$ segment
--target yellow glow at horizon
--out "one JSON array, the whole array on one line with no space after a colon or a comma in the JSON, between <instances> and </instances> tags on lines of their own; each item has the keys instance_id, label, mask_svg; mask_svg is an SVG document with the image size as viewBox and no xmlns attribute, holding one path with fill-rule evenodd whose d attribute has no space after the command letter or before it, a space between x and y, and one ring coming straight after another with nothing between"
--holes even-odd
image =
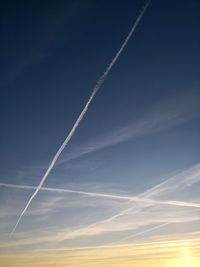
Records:
<instances>
[{"instance_id":1,"label":"yellow glow at horizon","mask_svg":"<svg viewBox=\"0 0 200 267\"><path fill-rule=\"evenodd\" d=\"M186 247L182 248L181 254L179 259L177 259L173 260L171 264L170 263L170 267L200 267L200 259L199 261L196 257L195 258L192 254L190 249Z\"/></svg>"},{"instance_id":2,"label":"yellow glow at horizon","mask_svg":"<svg viewBox=\"0 0 200 267\"><path fill-rule=\"evenodd\" d=\"M200 257L197 252L200 246L200 239L195 239L191 240L177 240L155 241L147 243L121 245L119 246L115 245L96 249L87 248L82 250L56 251L30 252L25 254L17 253L9 255L0 256L0 266L7 267L23 267L27 266L32 267L50 267L48 266L63 267L69 266L78 267L133 267L131 266L144 267L200 267Z\"/></svg>"},{"instance_id":3,"label":"yellow glow at horizon","mask_svg":"<svg viewBox=\"0 0 200 267\"><path fill-rule=\"evenodd\" d=\"M183 258L175 260L173 260L171 264L170 263L169 267L200 267L200 262L197 258L191 257L183 257Z\"/></svg>"}]
</instances>

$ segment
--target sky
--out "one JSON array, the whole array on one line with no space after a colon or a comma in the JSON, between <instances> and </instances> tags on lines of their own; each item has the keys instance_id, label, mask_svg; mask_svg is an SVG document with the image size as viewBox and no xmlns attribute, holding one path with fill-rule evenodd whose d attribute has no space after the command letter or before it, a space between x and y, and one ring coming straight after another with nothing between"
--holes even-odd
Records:
<instances>
[{"instance_id":1,"label":"sky","mask_svg":"<svg viewBox=\"0 0 200 267\"><path fill-rule=\"evenodd\" d=\"M196 0L185 1L151 1L125 47L110 71L101 87L92 100L85 115L38 192L26 210L12 235L11 234L21 214L40 182L56 153L64 141L87 102L98 80L104 73L125 40L146 3L140 0L110 1L77 0L69 1L11 1L1 1L0 16L1 51L0 108L1 112L0 153L1 170L0 175L0 265L7 267L45 267L49 266L98 267L128 267L132 266L145 267L200 267L200 198L199 194L200 186L200 55L199 51L200 41L200 2Z\"/></svg>"}]
</instances>

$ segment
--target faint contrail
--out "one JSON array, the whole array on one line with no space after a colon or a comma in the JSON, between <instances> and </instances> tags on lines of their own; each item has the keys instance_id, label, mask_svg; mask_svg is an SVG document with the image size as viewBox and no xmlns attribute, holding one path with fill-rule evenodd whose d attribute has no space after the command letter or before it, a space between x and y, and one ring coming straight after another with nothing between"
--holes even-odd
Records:
<instances>
[{"instance_id":1,"label":"faint contrail","mask_svg":"<svg viewBox=\"0 0 200 267\"><path fill-rule=\"evenodd\" d=\"M129 236L121 240L122 241L124 241L132 238L135 237L142 235L146 233L154 231L158 229L166 226L173 223L169 222L166 222L168 223L163 223L156 226L152 227L140 232Z\"/></svg>"},{"instance_id":2,"label":"faint contrail","mask_svg":"<svg viewBox=\"0 0 200 267\"><path fill-rule=\"evenodd\" d=\"M57 160L61 153L72 137L79 124L83 118L87 111L90 104L98 91L103 84L106 78L111 70L113 66L124 49L135 30L137 26L144 14L146 10L149 5L150 1L145 4L145 5L141 12L137 18L131 30L122 45L117 53L111 62L106 69L106 70L97 82L86 104L75 123L68 135L61 146L58 150L48 168L46 172L42 178L38 186L28 201L25 207L21 213L11 233L11 235L14 233L22 217L28 208L31 202L37 194L41 188L47 177L50 172L54 166Z\"/></svg>"},{"instance_id":3,"label":"faint contrail","mask_svg":"<svg viewBox=\"0 0 200 267\"><path fill-rule=\"evenodd\" d=\"M148 204L152 203L157 204L171 205L189 207L189 203L187 202L168 200L157 200L151 199L151 197L155 197L162 196L163 192L165 193L166 189L168 189L172 187L176 190L181 184L184 189L186 185L187 186L194 184L194 183L199 181L199 178L200 164L198 164L169 178L164 181L137 195L136 197L144 202L144 201L148 199ZM141 208L137 209L137 206L131 206L105 219L96 222L89 225L85 227L80 228L70 233L70 238L73 236L81 235L85 234L84 231L88 231L99 225L112 221L123 215L127 214L134 209L134 213L139 213ZM190 207L194 207L198 208L200 207L200 203L190 203ZM67 239L69 235L65 236L62 236L62 238L60 241ZM152 232L154 228L155 229L162 227L163 226L156 226L156 228L153 227ZM161 224L164 225L166 224Z\"/></svg>"}]
</instances>

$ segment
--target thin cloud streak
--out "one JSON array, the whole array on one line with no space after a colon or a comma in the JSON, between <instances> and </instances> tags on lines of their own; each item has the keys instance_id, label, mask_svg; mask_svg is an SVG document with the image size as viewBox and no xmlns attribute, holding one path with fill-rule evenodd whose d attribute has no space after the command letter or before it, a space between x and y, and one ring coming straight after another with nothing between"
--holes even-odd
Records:
<instances>
[{"instance_id":1,"label":"thin cloud streak","mask_svg":"<svg viewBox=\"0 0 200 267\"><path fill-rule=\"evenodd\" d=\"M192 209L188 209L187 205L182 209L178 209L178 207L172 206L173 210L163 206L159 206L159 200L153 204L152 202L146 202L132 201L127 202L127 207L116 214L113 215L104 219L99 220L91 224L74 229L75 228L58 229L54 232L50 231L45 231L41 236L27 239L26 238L16 242L9 242L8 246L12 246L17 247L25 245L36 245L44 243L49 244L50 242L54 242L58 243L65 240L69 240L79 238L82 236L88 236L93 237L111 232L122 232L128 230L133 230L135 231L134 235L142 233L141 235L145 235L144 231L139 232L141 227L146 227L157 224L153 228L158 226L159 229L161 223L176 223L174 224L193 222L199 220L199 216L197 216L196 211ZM138 199L147 197L149 191L153 192L155 191L154 197L162 197L162 194L159 194L158 188L168 188L172 186L171 181L178 186L182 183L182 187L193 185L198 181L198 174L200 171L200 163L171 177L157 185L153 186L152 188L136 196ZM147 229L150 233L152 228L152 227ZM178 192L176 187L174 187L175 192ZM176 218L171 214L176 213ZM23 232L18 235L23 237ZM172 200L167 200L167 202L172 202ZM117 203L117 207L119 210L119 204ZM25 237L29 232L25 233ZM2 247L6 246L2 243ZM28 188L29 190L33 188Z\"/></svg>"},{"instance_id":2,"label":"thin cloud streak","mask_svg":"<svg viewBox=\"0 0 200 267\"><path fill-rule=\"evenodd\" d=\"M99 79L93 90L93 91L86 104L75 123L68 135L59 149L55 155L46 172L42 178L38 186L28 201L25 207L21 213L12 231L11 232L11 237L13 233L14 233L18 226L22 218L32 201L35 197L41 188L50 172L54 166L60 155L70 140L75 132L88 109L90 104L98 91L100 89L107 77L115 63L125 48L127 44L135 30L138 24L142 18L148 7L150 2L147 2L137 18L131 30L122 45L117 53L111 62L106 69L106 70L103 74Z\"/></svg>"},{"instance_id":3,"label":"thin cloud streak","mask_svg":"<svg viewBox=\"0 0 200 267\"><path fill-rule=\"evenodd\" d=\"M200 240L199 238L197 238L191 237L193 238L181 239L170 240L164 237L164 240L156 240L151 242L139 243L132 243L134 242L126 243L112 244L106 245L92 246L74 247L54 248L47 248L35 249L31 251L34 252L52 252L61 251L65 252L70 251L89 250L94 250L114 248L119 248L137 246L139 247L150 246L154 245L152 246L155 248L165 244L166 242L172 244L172 245L177 243L178 242L183 243L183 242L187 243L188 241L192 242L199 242ZM195 233L198 237L199 233L200 232L196 232ZM188 234L190 235L194 233L189 232Z\"/></svg>"},{"instance_id":4,"label":"thin cloud streak","mask_svg":"<svg viewBox=\"0 0 200 267\"><path fill-rule=\"evenodd\" d=\"M193 107L186 106L185 103L188 102L188 98L194 98L194 95L190 95L180 96L172 100L164 102L151 110L148 111L148 113L137 120L121 127L101 136L101 137L90 141L76 147L61 159L57 163L57 165L61 165L66 163L70 161L98 151L102 149L122 143L131 140L161 132L165 130L171 129L184 123L197 116L199 116L200 112L199 105L199 101L195 100ZM179 103L179 105L176 104Z\"/></svg>"},{"instance_id":5,"label":"thin cloud streak","mask_svg":"<svg viewBox=\"0 0 200 267\"><path fill-rule=\"evenodd\" d=\"M160 197L161 195L165 195L177 190L178 189L183 189L187 187L189 187L196 183L200 182L200 164L196 164L196 165L175 175L159 184L152 188L148 190L142 195L140 196L144 197L144 196L148 198Z\"/></svg>"},{"instance_id":6,"label":"thin cloud streak","mask_svg":"<svg viewBox=\"0 0 200 267\"><path fill-rule=\"evenodd\" d=\"M120 241L125 241L138 236L154 231L158 229L166 226L173 223L169 222L166 222L168 223L163 223L147 229L138 233L131 235L127 237Z\"/></svg>"},{"instance_id":7,"label":"thin cloud streak","mask_svg":"<svg viewBox=\"0 0 200 267\"><path fill-rule=\"evenodd\" d=\"M141 194L137 195L137 199L143 199L147 198L147 199L151 196L156 197L160 197L167 191L171 190L175 190L181 185L183 188L189 186L196 183L200 181L200 163L188 169L164 181ZM134 205L125 209L108 218L78 229L72 232L68 233L65 237L63 235L60 241L67 239L71 239L76 238L83 235L95 235L109 231L111 230L103 225L109 223L122 216L128 214L134 210L134 214L141 212L141 207L133 204L141 204L141 201L137 203L131 202L129 204ZM163 203L165 201L157 200L146 203L151 206L154 201L154 205ZM174 204L178 201L172 201L170 200L165 202L169 204ZM144 223L143 227L144 226L149 223ZM171 222L179 222L173 220ZM151 228L148 230L151 231ZM180 206L182 206L182 202L181 204ZM151 220L151 224L153 223ZM187 207L187 205L184 206ZM167 223L169 222L164 222Z\"/></svg>"},{"instance_id":8,"label":"thin cloud streak","mask_svg":"<svg viewBox=\"0 0 200 267\"><path fill-rule=\"evenodd\" d=\"M84 145L80 146L76 149L67 155L62 159L57 163L60 165L88 154L93 153L102 149L122 143L127 141L131 139L135 139L143 136L162 131L162 130L173 127L173 126L178 125L182 123L186 120L182 115L175 111L173 112L160 114L158 115L153 114L152 117L145 117L140 120L130 124L122 127L118 129L113 132L103 136L102 138L92 142L87 143Z\"/></svg>"}]
</instances>

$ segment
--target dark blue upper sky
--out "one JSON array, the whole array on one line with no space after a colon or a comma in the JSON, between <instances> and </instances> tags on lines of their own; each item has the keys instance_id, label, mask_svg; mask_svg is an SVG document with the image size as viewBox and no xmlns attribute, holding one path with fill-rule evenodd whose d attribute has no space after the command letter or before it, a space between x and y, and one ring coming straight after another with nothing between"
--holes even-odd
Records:
<instances>
[{"instance_id":1,"label":"dark blue upper sky","mask_svg":"<svg viewBox=\"0 0 200 267\"><path fill-rule=\"evenodd\" d=\"M86 101L95 83L122 43L143 5L144 1L86 1L29 1L1 1L1 79L0 83L1 93L1 161L3 169L1 179L15 182L20 172L43 165L42 172L63 140ZM187 122L174 127L169 131L131 142L131 139L123 144L102 149L98 153L98 163L108 159L117 167L116 162L123 157L125 162L119 167L127 169L126 164L130 161L129 167L136 162L140 165L144 165L138 155L146 161L148 153L154 153L155 161L162 158L164 162L172 160L173 167L168 170L180 169L186 164L190 165L194 161L198 161L199 129L196 116L199 111L198 106L199 102L200 38L199 28L200 22L200 1L152 1L146 13L125 50L112 70L108 78L96 97L69 146L64 153L63 158L69 151L76 151L85 144L94 146L95 140L106 139L107 134L116 133L119 129L149 116L156 116L163 112L181 112L183 117ZM31 177L32 183L37 183L39 178ZM176 158L178 166L173 162ZM94 152L91 158L95 158Z\"/></svg>"}]
</instances>

